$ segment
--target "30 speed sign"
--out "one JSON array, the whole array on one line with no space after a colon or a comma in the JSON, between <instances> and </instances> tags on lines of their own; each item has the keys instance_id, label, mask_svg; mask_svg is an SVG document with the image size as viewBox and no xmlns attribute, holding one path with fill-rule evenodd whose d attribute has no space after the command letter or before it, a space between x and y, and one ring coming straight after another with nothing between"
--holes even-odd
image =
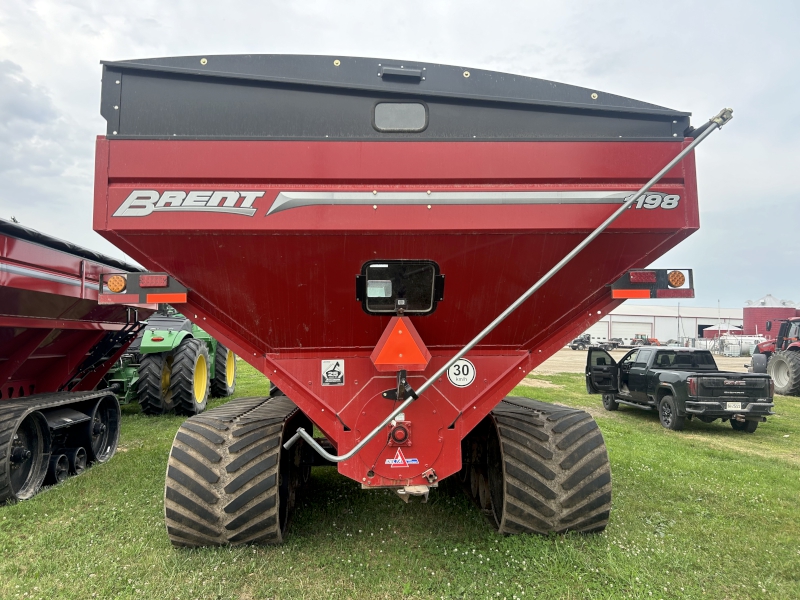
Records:
<instances>
[{"instance_id":1,"label":"30 speed sign","mask_svg":"<svg viewBox=\"0 0 800 600\"><path fill-rule=\"evenodd\" d=\"M469 360L461 358L449 368L447 373L449 381L456 387L466 387L470 385L474 382L476 375L475 366Z\"/></svg>"}]
</instances>

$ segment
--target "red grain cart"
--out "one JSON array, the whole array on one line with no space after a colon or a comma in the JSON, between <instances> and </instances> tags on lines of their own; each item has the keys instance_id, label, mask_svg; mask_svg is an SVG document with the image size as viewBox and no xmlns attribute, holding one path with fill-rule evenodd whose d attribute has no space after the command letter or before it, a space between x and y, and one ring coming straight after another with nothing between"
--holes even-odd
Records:
<instances>
[{"instance_id":1,"label":"red grain cart","mask_svg":"<svg viewBox=\"0 0 800 600\"><path fill-rule=\"evenodd\" d=\"M169 460L165 497L167 529L173 544L188 546L282 541L297 489L303 485L318 454L365 488L393 488L401 497L424 496L444 478L457 474L500 532L596 531L605 528L611 508L611 473L602 436L591 416L580 410L506 396L524 375L628 297L688 297L692 290L625 275L648 264L699 228L694 159L689 147L731 117L727 112L701 131L690 128L688 114L592 90L507 74L431 64L363 58L250 55L150 59L104 63L102 106L108 133L98 138L94 223L95 230L162 278L164 293L187 294L178 309L262 372L276 385L270 398L240 399L187 421L176 436ZM145 299L135 274L129 278L124 302ZM662 180L638 196L637 190L670 162ZM619 218L604 230L595 230L617 210ZM326 438L311 439L312 422Z\"/></svg>"},{"instance_id":2,"label":"red grain cart","mask_svg":"<svg viewBox=\"0 0 800 600\"><path fill-rule=\"evenodd\" d=\"M103 376L129 345L140 328L139 317L144 318L152 312L151 307L102 306L98 304L99 281L103 273L139 271L136 267L7 221L0 220L0 502L25 499L35 494L43 483L57 483L71 474L80 474L91 462L105 462L115 453L119 433L120 411L116 396L108 390L94 391Z\"/></svg>"}]
</instances>

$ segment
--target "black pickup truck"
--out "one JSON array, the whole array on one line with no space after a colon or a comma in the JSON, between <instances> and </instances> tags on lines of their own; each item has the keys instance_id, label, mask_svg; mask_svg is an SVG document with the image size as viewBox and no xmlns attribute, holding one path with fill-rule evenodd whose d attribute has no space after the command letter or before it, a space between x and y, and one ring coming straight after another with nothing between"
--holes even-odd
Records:
<instances>
[{"instance_id":1,"label":"black pickup truck","mask_svg":"<svg viewBox=\"0 0 800 600\"><path fill-rule=\"evenodd\" d=\"M616 410L620 403L647 410L658 410L661 424L667 429L682 430L686 419L696 417L707 424L717 419L730 420L733 429L750 433L772 413L774 386L771 378L766 374L725 372L719 370L710 351L687 348L644 348L631 350L618 363L602 348L591 347L587 355L586 378L587 391L591 394L602 393L604 409L611 411Z\"/></svg>"}]
</instances>

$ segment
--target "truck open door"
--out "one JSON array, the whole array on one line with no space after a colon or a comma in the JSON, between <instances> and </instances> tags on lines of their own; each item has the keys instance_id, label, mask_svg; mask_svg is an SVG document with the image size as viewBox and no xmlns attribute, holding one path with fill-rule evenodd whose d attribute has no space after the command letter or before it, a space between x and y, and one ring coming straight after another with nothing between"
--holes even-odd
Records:
<instances>
[{"instance_id":1,"label":"truck open door","mask_svg":"<svg viewBox=\"0 0 800 600\"><path fill-rule=\"evenodd\" d=\"M619 368L617 363L609 353L597 347L590 347L587 354L586 377L586 386L588 394L594 394L606 392L618 392Z\"/></svg>"}]
</instances>

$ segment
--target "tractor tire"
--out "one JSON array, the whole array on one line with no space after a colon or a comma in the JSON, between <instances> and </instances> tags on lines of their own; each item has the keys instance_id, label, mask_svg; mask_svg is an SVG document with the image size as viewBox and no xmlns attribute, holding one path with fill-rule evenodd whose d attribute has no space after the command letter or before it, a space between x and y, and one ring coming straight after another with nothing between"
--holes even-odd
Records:
<instances>
[{"instance_id":1,"label":"tractor tire","mask_svg":"<svg viewBox=\"0 0 800 600\"><path fill-rule=\"evenodd\" d=\"M774 381L774 390L776 394L797 396L800 395L800 352L791 351L781 351L773 353L767 365L767 372Z\"/></svg>"},{"instance_id":2,"label":"tractor tire","mask_svg":"<svg viewBox=\"0 0 800 600\"><path fill-rule=\"evenodd\" d=\"M602 403L605 410L610 411L615 411L619 409L619 404L616 400L614 394L610 393L604 393L602 396Z\"/></svg>"},{"instance_id":3,"label":"tractor tire","mask_svg":"<svg viewBox=\"0 0 800 600\"><path fill-rule=\"evenodd\" d=\"M215 375L211 383L211 395L218 398L229 397L234 394L236 383L236 357L234 353L220 343L217 343L215 355Z\"/></svg>"},{"instance_id":4,"label":"tractor tire","mask_svg":"<svg viewBox=\"0 0 800 600\"><path fill-rule=\"evenodd\" d=\"M172 367L174 363L174 357L172 352L143 354L138 368L137 397L142 413L153 416L166 414L176 409L171 390Z\"/></svg>"},{"instance_id":5,"label":"tractor tire","mask_svg":"<svg viewBox=\"0 0 800 600\"><path fill-rule=\"evenodd\" d=\"M186 420L177 433L169 457L165 486L165 518L167 531L172 544L178 547L238 545L255 543L280 544L285 538L296 494L302 485L304 442L300 441L287 451L281 445L301 426L311 431L311 423L287 397L269 398L260 397L237 399L204 414Z\"/></svg>"},{"instance_id":6,"label":"tractor tire","mask_svg":"<svg viewBox=\"0 0 800 600\"><path fill-rule=\"evenodd\" d=\"M205 411L209 397L210 383L209 355L207 345L201 340L193 338L185 338L173 352L172 372L170 382L170 391L175 407L176 413L190 416L199 414Z\"/></svg>"},{"instance_id":7,"label":"tractor tire","mask_svg":"<svg viewBox=\"0 0 800 600\"><path fill-rule=\"evenodd\" d=\"M500 403L462 443L463 466L465 490L473 498L495 528L503 534L530 533L546 534L572 531L587 533L602 531L607 525L611 508L611 474L608 456L602 435L592 417L584 411L522 398L510 397Z\"/></svg>"},{"instance_id":8,"label":"tractor tire","mask_svg":"<svg viewBox=\"0 0 800 600\"><path fill-rule=\"evenodd\" d=\"M659 401L658 410L660 423L665 428L676 431L684 430L685 422L685 417L678 416L677 406L672 396L666 395Z\"/></svg>"}]
</instances>

